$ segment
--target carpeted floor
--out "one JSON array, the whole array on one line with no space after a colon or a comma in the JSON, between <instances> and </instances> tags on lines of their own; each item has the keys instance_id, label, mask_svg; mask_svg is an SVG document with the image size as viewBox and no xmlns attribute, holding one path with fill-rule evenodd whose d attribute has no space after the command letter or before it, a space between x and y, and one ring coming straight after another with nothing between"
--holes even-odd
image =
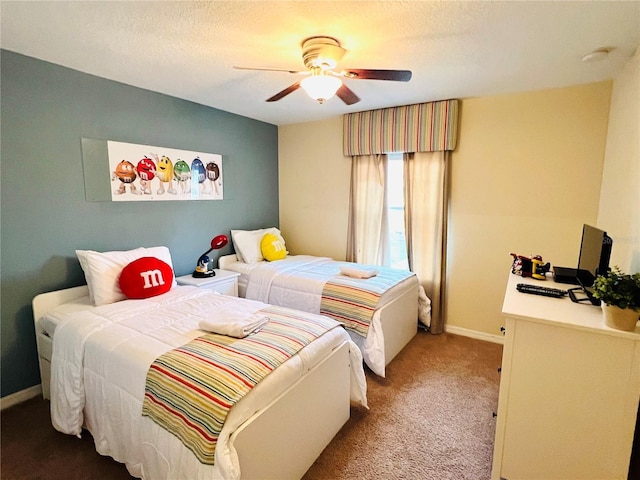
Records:
<instances>
[{"instance_id":1,"label":"carpeted floor","mask_svg":"<svg viewBox=\"0 0 640 480\"><path fill-rule=\"evenodd\" d=\"M493 412L497 411L499 380L498 368L501 362L502 346L455 335L445 334L436 336L421 333L389 364L385 380L368 374L368 393L370 412L353 409L351 418L306 474L304 480L337 479L388 479L481 480L490 478L495 426Z\"/></svg>"},{"instance_id":2,"label":"carpeted floor","mask_svg":"<svg viewBox=\"0 0 640 480\"><path fill-rule=\"evenodd\" d=\"M484 480L490 477L495 421L492 414L497 408L499 377L497 370L501 361L502 349L500 345L449 334L435 336L420 332L387 368L387 378L383 379L367 372L370 411L353 407L351 418L304 476L304 480L378 479ZM34 479L130 479L126 467L96 453L90 435L85 432L82 439L57 433L51 426L48 411L49 403L37 398L3 411L1 415L1 475L3 480Z\"/></svg>"}]
</instances>

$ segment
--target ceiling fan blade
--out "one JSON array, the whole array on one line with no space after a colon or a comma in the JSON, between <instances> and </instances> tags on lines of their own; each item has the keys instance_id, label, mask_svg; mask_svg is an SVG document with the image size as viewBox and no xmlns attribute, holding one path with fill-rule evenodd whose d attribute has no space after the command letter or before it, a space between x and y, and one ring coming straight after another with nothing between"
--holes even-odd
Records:
<instances>
[{"instance_id":1,"label":"ceiling fan blade","mask_svg":"<svg viewBox=\"0 0 640 480\"><path fill-rule=\"evenodd\" d=\"M245 70L266 71L283 72L295 74L309 74L309 72L307 71L299 71L295 70L281 69L262 67L251 67L233 66L234 69Z\"/></svg>"},{"instance_id":2,"label":"ceiling fan blade","mask_svg":"<svg viewBox=\"0 0 640 480\"><path fill-rule=\"evenodd\" d=\"M347 78L358 79L385 80L407 82L412 78L412 72L408 70L386 70L364 69L350 69L342 72L342 75Z\"/></svg>"},{"instance_id":3,"label":"ceiling fan blade","mask_svg":"<svg viewBox=\"0 0 640 480\"><path fill-rule=\"evenodd\" d=\"M337 90L336 94L345 104L350 105L354 104L360 101L360 98L350 89L343 83L342 86Z\"/></svg>"},{"instance_id":4,"label":"ceiling fan blade","mask_svg":"<svg viewBox=\"0 0 640 480\"><path fill-rule=\"evenodd\" d=\"M295 91L300 88L300 82L296 82L273 96L266 100L268 102L273 102L277 101L281 99L287 95Z\"/></svg>"}]
</instances>

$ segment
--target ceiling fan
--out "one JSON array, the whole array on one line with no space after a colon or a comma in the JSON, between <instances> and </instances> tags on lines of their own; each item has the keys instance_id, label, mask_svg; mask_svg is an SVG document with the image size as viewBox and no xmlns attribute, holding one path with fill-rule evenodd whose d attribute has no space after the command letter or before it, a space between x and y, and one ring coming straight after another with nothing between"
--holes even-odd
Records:
<instances>
[{"instance_id":1,"label":"ceiling fan","mask_svg":"<svg viewBox=\"0 0 640 480\"><path fill-rule=\"evenodd\" d=\"M379 80L407 82L411 79L412 72L408 70L350 69L339 71L333 71L346 52L335 38L324 36L314 36L304 40L302 44L302 59L307 70L298 71L294 70L255 67L244 67L234 66L234 68L245 70L278 71L307 76L305 78L294 83L266 100L268 102L275 102L302 87L310 96L321 104L336 94L346 105L353 105L361 100L340 78L352 79Z\"/></svg>"}]
</instances>

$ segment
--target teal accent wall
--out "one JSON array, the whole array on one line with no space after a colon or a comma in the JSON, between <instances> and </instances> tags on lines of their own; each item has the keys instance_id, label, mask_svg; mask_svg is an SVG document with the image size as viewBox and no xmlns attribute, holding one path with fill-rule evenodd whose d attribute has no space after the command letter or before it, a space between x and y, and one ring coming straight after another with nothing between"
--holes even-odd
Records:
<instances>
[{"instance_id":1,"label":"teal accent wall","mask_svg":"<svg viewBox=\"0 0 640 480\"><path fill-rule=\"evenodd\" d=\"M1 251L1 397L40 383L31 302L38 293L85 284L84 276L75 255L75 249L121 250L144 246L167 245L171 251L176 275L189 274L215 234L229 234L231 228L255 228L278 225L278 199L277 126L157 93L129 86L2 50L1 59ZM82 138L111 140L219 154L223 155L224 201L119 202L87 201L83 171ZM232 253L232 245L227 245L220 254Z\"/></svg>"}]
</instances>

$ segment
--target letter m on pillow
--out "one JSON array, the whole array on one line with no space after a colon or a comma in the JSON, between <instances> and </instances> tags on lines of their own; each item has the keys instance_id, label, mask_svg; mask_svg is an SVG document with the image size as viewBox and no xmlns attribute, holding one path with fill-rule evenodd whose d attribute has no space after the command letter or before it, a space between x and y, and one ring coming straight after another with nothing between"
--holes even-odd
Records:
<instances>
[{"instance_id":1,"label":"letter m on pillow","mask_svg":"<svg viewBox=\"0 0 640 480\"><path fill-rule=\"evenodd\" d=\"M119 278L119 284L122 291L128 299L139 299L148 298L168 292L171 288L173 281L173 270L168 264L154 257L142 257L128 264L122 271Z\"/></svg>"},{"instance_id":2,"label":"letter m on pillow","mask_svg":"<svg viewBox=\"0 0 640 480\"><path fill-rule=\"evenodd\" d=\"M144 284L143 288L145 289L154 288L165 284L162 273L160 269L151 270L140 272L140 276L144 279Z\"/></svg>"}]
</instances>

